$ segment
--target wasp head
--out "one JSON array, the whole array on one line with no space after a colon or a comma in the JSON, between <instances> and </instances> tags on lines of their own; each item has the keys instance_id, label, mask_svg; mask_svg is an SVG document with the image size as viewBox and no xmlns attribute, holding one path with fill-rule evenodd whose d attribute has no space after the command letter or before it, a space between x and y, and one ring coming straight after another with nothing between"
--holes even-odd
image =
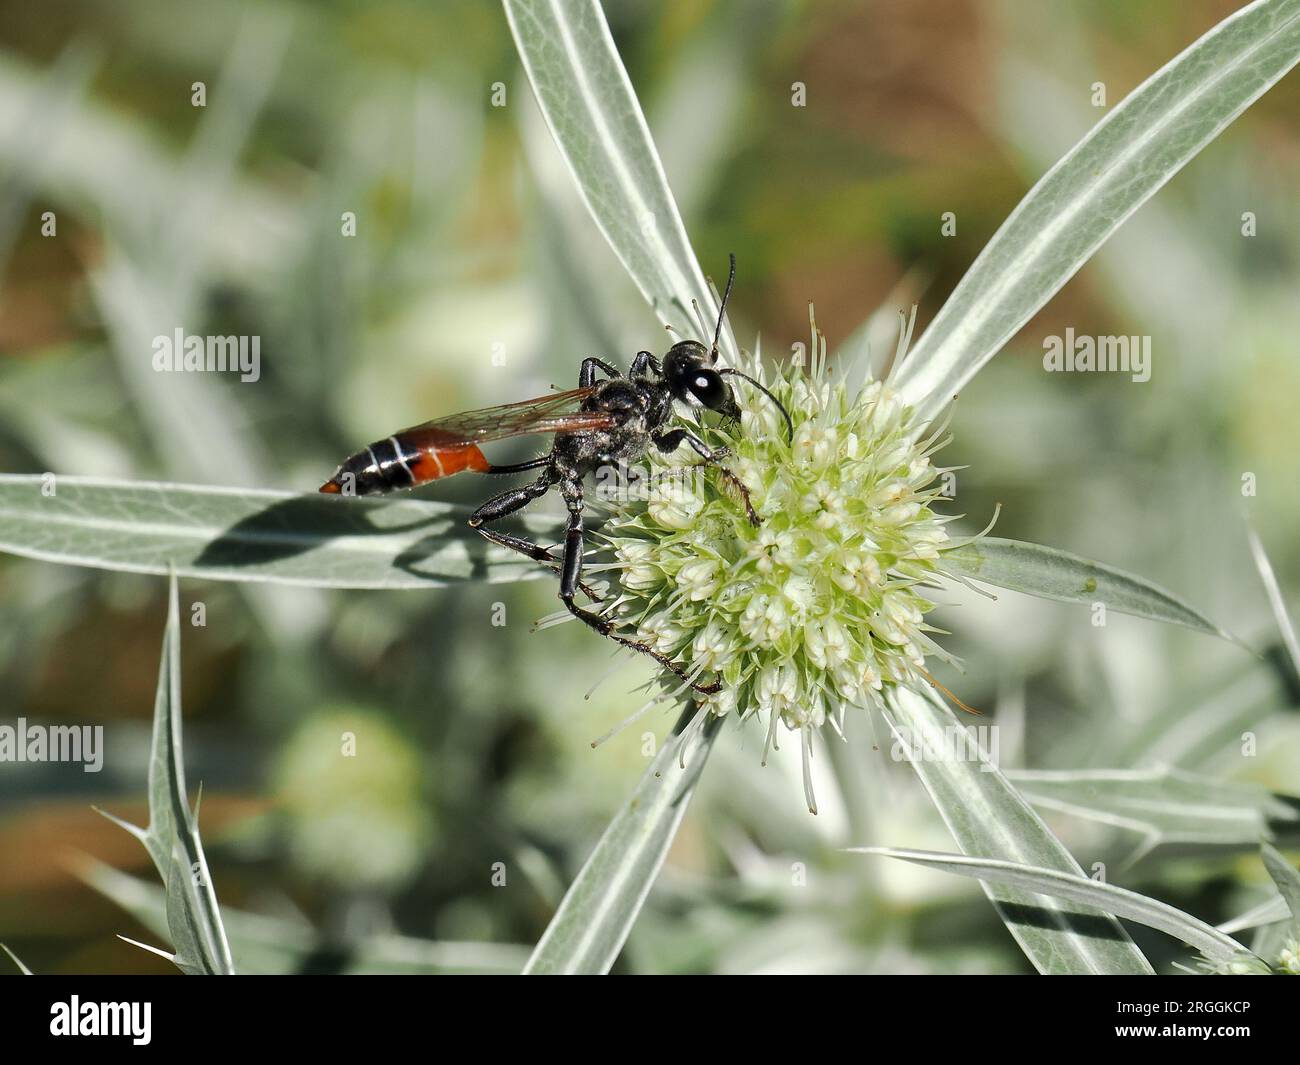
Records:
<instances>
[{"instance_id":1,"label":"wasp head","mask_svg":"<svg viewBox=\"0 0 1300 1065\"><path fill-rule=\"evenodd\" d=\"M665 357L663 365L665 381L674 398L720 413L729 420L739 419L740 411L731 389L718 370L713 368L709 349L699 342L686 340L674 344Z\"/></svg>"}]
</instances>

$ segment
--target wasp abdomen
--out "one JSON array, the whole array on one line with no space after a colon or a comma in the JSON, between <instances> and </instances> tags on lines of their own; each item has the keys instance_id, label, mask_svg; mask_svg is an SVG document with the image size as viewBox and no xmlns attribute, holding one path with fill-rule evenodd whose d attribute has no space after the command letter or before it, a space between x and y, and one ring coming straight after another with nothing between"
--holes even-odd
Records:
<instances>
[{"instance_id":1,"label":"wasp abdomen","mask_svg":"<svg viewBox=\"0 0 1300 1065\"><path fill-rule=\"evenodd\" d=\"M477 445L460 443L439 446L435 439L421 440L419 430L408 433L399 433L374 443L346 460L319 491L331 494L360 495L378 494L413 487L463 471L486 472L491 466Z\"/></svg>"}]
</instances>

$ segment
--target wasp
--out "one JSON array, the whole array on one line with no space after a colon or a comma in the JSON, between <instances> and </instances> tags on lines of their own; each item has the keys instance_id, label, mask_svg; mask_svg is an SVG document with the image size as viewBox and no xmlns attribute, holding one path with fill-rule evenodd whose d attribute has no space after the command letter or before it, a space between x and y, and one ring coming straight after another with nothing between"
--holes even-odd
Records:
<instances>
[{"instance_id":1,"label":"wasp","mask_svg":"<svg viewBox=\"0 0 1300 1065\"><path fill-rule=\"evenodd\" d=\"M648 351L637 352L626 376L600 358L583 359L577 388L515 403L451 415L405 429L372 444L348 458L319 490L330 494L375 495L410 488L466 471L499 476L541 470L533 482L499 493L476 508L467 524L491 542L547 565L560 575L559 597L569 612L600 634L653 659L691 684L696 691L707 694L721 690L721 683L700 684L654 647L616 632L613 620L575 603L579 590L595 605L603 602L582 580L584 553L584 478L604 466L623 468L644 458L653 447L666 456L687 445L737 493L752 524L761 524L745 485L722 463L727 449L712 449L688 427L673 424L677 402L697 412L707 410L737 422L741 413L726 376L746 379L778 407L792 437L791 417L779 400L759 382L735 369L717 366L720 335L737 268L733 254L711 348L691 339L674 343L661 360ZM557 558L553 550L489 526L544 496L551 488L557 488L568 512L562 556ZM528 434L555 434L549 454L507 466L490 463L480 448L486 443Z\"/></svg>"}]
</instances>

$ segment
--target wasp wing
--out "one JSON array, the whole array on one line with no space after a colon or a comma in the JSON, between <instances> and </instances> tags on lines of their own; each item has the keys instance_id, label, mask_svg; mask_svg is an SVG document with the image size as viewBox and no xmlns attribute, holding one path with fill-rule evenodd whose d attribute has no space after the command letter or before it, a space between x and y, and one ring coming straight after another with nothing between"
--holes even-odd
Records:
<instances>
[{"instance_id":1,"label":"wasp wing","mask_svg":"<svg viewBox=\"0 0 1300 1065\"><path fill-rule=\"evenodd\" d=\"M480 449L481 444L522 435L573 432L611 428L616 423L609 413L582 410L582 402L596 390L589 386L514 403L455 414L403 430L378 445L382 454L375 453L375 444L368 449L380 474L378 490L387 490L395 480L398 487L410 487L465 471L490 472L491 465ZM392 450L391 462L388 453L389 444Z\"/></svg>"},{"instance_id":2,"label":"wasp wing","mask_svg":"<svg viewBox=\"0 0 1300 1065\"><path fill-rule=\"evenodd\" d=\"M582 410L582 402L596 390L592 386L547 395L520 402L451 415L405 429L349 457L319 490L327 493L372 494L412 487L465 471L491 472L492 467L478 445L521 435L588 431L614 427L614 416L604 412Z\"/></svg>"},{"instance_id":3,"label":"wasp wing","mask_svg":"<svg viewBox=\"0 0 1300 1065\"><path fill-rule=\"evenodd\" d=\"M404 430L398 435L416 446L431 446L439 448L455 448L491 442L521 435L568 432L608 428L615 423L608 413L581 410L581 403L596 390L586 387L547 395L514 403L454 414Z\"/></svg>"}]
</instances>

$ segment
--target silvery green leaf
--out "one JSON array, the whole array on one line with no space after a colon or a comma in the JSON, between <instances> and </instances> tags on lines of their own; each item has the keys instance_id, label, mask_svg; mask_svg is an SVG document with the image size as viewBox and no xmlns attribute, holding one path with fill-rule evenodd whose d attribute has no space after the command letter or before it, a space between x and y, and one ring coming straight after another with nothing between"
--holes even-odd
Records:
<instances>
[{"instance_id":1,"label":"silvery green leaf","mask_svg":"<svg viewBox=\"0 0 1300 1065\"><path fill-rule=\"evenodd\" d=\"M1300 875L1274 846L1264 841L1261 848L1264 865L1275 883L1297 930L1300 935Z\"/></svg>"},{"instance_id":2,"label":"silvery green leaf","mask_svg":"<svg viewBox=\"0 0 1300 1065\"><path fill-rule=\"evenodd\" d=\"M1247 530L1248 542L1280 634L1294 669L1300 676L1300 641L1289 615L1283 595L1264 547L1254 529L1248 525Z\"/></svg>"},{"instance_id":3,"label":"silvery green leaf","mask_svg":"<svg viewBox=\"0 0 1300 1065\"><path fill-rule=\"evenodd\" d=\"M1043 545L993 537L985 537L943 555L947 567L963 576L1042 598L1085 604L1101 603L1118 612L1184 626L1234 642L1235 638L1158 585L1113 567Z\"/></svg>"},{"instance_id":4,"label":"silvery green leaf","mask_svg":"<svg viewBox=\"0 0 1300 1065\"><path fill-rule=\"evenodd\" d=\"M1286 921L1290 918L1290 912L1285 899L1277 894L1238 916L1217 926L1221 932L1230 934Z\"/></svg>"},{"instance_id":5,"label":"silvery green leaf","mask_svg":"<svg viewBox=\"0 0 1300 1065\"><path fill-rule=\"evenodd\" d=\"M490 545L464 524L469 510L447 504L410 499L372 500L161 483L57 477L48 496L43 476L0 475L0 550L52 562L139 573L166 574L171 567L179 576L344 588L414 589L468 581L507 581L539 576L547 571L530 560ZM524 522L533 531L547 527L534 517Z\"/></svg>"},{"instance_id":6,"label":"silvery green leaf","mask_svg":"<svg viewBox=\"0 0 1300 1065\"><path fill-rule=\"evenodd\" d=\"M142 841L163 880L166 893L167 930L175 950L174 963L187 974L233 975L234 966L198 830L197 803L192 811L186 794L181 737L180 666L180 619L177 581L174 573L169 580L169 605L155 705L148 786L150 820L146 830L104 814Z\"/></svg>"},{"instance_id":7,"label":"silvery green leaf","mask_svg":"<svg viewBox=\"0 0 1300 1065\"><path fill-rule=\"evenodd\" d=\"M1144 837L1141 854L1162 843L1192 843L1209 845L1254 844L1270 834L1269 817L1295 822L1296 811L1273 798L1265 788L1250 784L1225 781L1168 767L1131 770L1017 770L1007 774L1027 799L1039 809L1050 809L1138 832Z\"/></svg>"},{"instance_id":8,"label":"silvery green leaf","mask_svg":"<svg viewBox=\"0 0 1300 1065\"><path fill-rule=\"evenodd\" d=\"M1167 764L1196 768L1231 749L1240 749L1243 735L1276 711L1281 695L1276 673L1272 670L1235 668L1223 678L1202 684L1202 693L1190 700L1183 698L1172 700L1125 736L1115 737L1107 763L1129 765Z\"/></svg>"},{"instance_id":9,"label":"silvery green leaf","mask_svg":"<svg viewBox=\"0 0 1300 1065\"><path fill-rule=\"evenodd\" d=\"M940 853L889 848L857 848L857 852L883 855L965 876L977 878L984 882L1060 898L1090 909L1095 908L1167 933L1197 950L1209 960L1223 966L1235 965L1262 974L1269 973L1268 966L1238 943L1217 929L1172 906L1130 890L1090 879L1079 874L1007 861Z\"/></svg>"},{"instance_id":10,"label":"silvery green leaf","mask_svg":"<svg viewBox=\"0 0 1300 1065\"><path fill-rule=\"evenodd\" d=\"M22 975L33 975L32 971L19 959L7 945L0 943L0 947L11 960Z\"/></svg>"},{"instance_id":11,"label":"silvery green leaf","mask_svg":"<svg viewBox=\"0 0 1300 1065\"><path fill-rule=\"evenodd\" d=\"M662 320L686 336L699 336L701 331L691 301L706 309L717 307L692 249L637 97L616 49L599 3L594 0L504 0L505 10L523 66L549 128L598 227L649 304ZM735 344L724 329L724 355L735 360Z\"/></svg>"},{"instance_id":12,"label":"silvery green leaf","mask_svg":"<svg viewBox=\"0 0 1300 1065\"><path fill-rule=\"evenodd\" d=\"M918 342L897 379L901 395L925 417L933 417L1077 271L1114 230L1242 112L1300 60L1300 0L1258 0L1225 19L1132 92L1034 186L991 239Z\"/></svg>"},{"instance_id":13,"label":"silvery green leaf","mask_svg":"<svg viewBox=\"0 0 1300 1065\"><path fill-rule=\"evenodd\" d=\"M222 917L235 953L239 956L241 973L276 975L298 972L312 956L326 949L342 954L337 973L348 975L377 974L518 974L527 958L527 948L514 944L430 941L392 934L369 935L344 945L328 939L302 919L274 917L223 906ZM157 936L168 934L166 893L160 888L88 857L76 864L76 872L84 882L123 909Z\"/></svg>"},{"instance_id":14,"label":"silvery green leaf","mask_svg":"<svg viewBox=\"0 0 1300 1065\"><path fill-rule=\"evenodd\" d=\"M954 716L951 710L934 695L896 686L888 696L886 714L896 749L923 754L909 760L960 848L968 854L989 855L1015 863L1052 868L1072 877L1084 875L1077 862ZM1151 974L1153 969L1116 920L1096 909L1066 905L1010 885L986 883L984 888L1010 932L1037 970L1049 974Z\"/></svg>"},{"instance_id":15,"label":"silvery green leaf","mask_svg":"<svg viewBox=\"0 0 1300 1065\"><path fill-rule=\"evenodd\" d=\"M710 715L702 727L687 727L663 745L626 804L612 820L569 889L524 970L525 974L606 974L616 960L660 870L720 726L720 719Z\"/></svg>"}]
</instances>

